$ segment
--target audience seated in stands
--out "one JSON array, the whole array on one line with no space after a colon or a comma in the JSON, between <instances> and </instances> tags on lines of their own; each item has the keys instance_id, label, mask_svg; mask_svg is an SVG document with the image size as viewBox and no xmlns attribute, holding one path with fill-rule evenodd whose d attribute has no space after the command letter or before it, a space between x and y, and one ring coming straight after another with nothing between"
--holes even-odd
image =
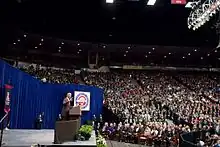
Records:
<instances>
[{"instance_id":1,"label":"audience seated in stands","mask_svg":"<svg viewBox=\"0 0 220 147\"><path fill-rule=\"evenodd\" d=\"M27 72L33 76L37 78L42 80L43 82L56 83L69 84L74 83L78 83L78 79L77 81L75 74L75 71L71 69L62 69L46 67L42 67L38 65L34 67L34 66L31 65L26 67L21 67L20 69L26 72Z\"/></svg>"},{"instance_id":2,"label":"audience seated in stands","mask_svg":"<svg viewBox=\"0 0 220 147\"><path fill-rule=\"evenodd\" d=\"M203 82L199 82L200 87L195 88L191 88L185 85L182 75L172 76L168 74L162 73L133 72L127 73L114 72L109 74L99 73L92 73L85 77L85 82L90 85L94 85L99 86L105 89L105 105L115 113L119 118L123 117L124 121L121 123L125 126L131 126L131 130L137 124L145 126L149 122L164 122L168 119L173 121L176 127L184 126L183 130L187 125L188 131L204 129L208 130L219 124L218 120L219 118L219 105L204 93L200 92L211 87L216 87L216 82L204 75L203 78ZM192 76L184 75L188 81L190 86L194 86L191 77ZM160 135L154 135L154 141ZM176 141L178 141L178 135L176 135ZM125 133L125 138L129 137ZM178 76L182 78L177 79Z\"/></svg>"},{"instance_id":3,"label":"audience seated in stands","mask_svg":"<svg viewBox=\"0 0 220 147\"><path fill-rule=\"evenodd\" d=\"M105 123L102 129L102 133L109 139L127 142L150 144L158 145L177 146L180 134L195 131L205 131L206 135L199 139L201 144L202 140L206 146L210 146L219 144L220 123L219 118L220 113L218 96L219 96L218 90L220 78L216 75L211 74L195 73L182 74L176 73L148 72L132 72L127 72L92 73L87 73L83 80L86 84L100 87L104 89L105 93L104 97L106 102L103 104L123 121L119 123L114 121ZM40 79L44 79L44 82L59 83L76 83L76 77L73 70L60 70L49 68L35 68L30 66L22 69L23 70Z\"/></svg>"}]
</instances>

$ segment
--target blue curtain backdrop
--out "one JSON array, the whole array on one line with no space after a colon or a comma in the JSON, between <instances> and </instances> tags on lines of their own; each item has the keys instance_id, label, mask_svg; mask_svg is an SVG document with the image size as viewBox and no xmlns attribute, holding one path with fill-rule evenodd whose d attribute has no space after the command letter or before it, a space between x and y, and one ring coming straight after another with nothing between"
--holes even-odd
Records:
<instances>
[{"instance_id":1,"label":"blue curtain backdrop","mask_svg":"<svg viewBox=\"0 0 220 147\"><path fill-rule=\"evenodd\" d=\"M70 84L54 84L44 83L34 78L28 74L21 71L13 67L0 59L0 75L1 93L0 106L4 106L4 91L3 84L10 84L14 87L11 93L11 106L10 127L14 129L29 129L34 128L35 121L38 115L43 112L44 114L44 119L43 128L53 128L56 120L58 116L61 111L62 105L62 101L64 97L67 92L71 92L73 95L75 90L89 92L91 93L90 112L83 112L81 118L83 124L87 120L92 120L92 116L95 115L98 117L102 112L103 96L103 90L99 88L91 86L80 85ZM4 114L1 110L1 116Z\"/></svg>"}]
</instances>

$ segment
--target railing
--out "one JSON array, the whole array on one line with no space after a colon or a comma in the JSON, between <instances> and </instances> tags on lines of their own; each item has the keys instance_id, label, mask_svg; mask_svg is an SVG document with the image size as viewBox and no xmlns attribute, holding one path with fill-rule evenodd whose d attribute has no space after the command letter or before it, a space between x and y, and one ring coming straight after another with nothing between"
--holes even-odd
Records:
<instances>
[{"instance_id":1,"label":"railing","mask_svg":"<svg viewBox=\"0 0 220 147\"><path fill-rule=\"evenodd\" d=\"M180 134L180 138L179 147L186 147L184 146L191 147L195 147L198 145L196 144L195 143L193 140L196 140L195 135L194 133L196 132L188 132L190 133L186 133Z\"/></svg>"},{"instance_id":2,"label":"railing","mask_svg":"<svg viewBox=\"0 0 220 147\"><path fill-rule=\"evenodd\" d=\"M4 120L7 118L8 114L7 112L1 120L0 119L1 130L0 143L0 147L2 147L3 134L4 128Z\"/></svg>"}]
</instances>

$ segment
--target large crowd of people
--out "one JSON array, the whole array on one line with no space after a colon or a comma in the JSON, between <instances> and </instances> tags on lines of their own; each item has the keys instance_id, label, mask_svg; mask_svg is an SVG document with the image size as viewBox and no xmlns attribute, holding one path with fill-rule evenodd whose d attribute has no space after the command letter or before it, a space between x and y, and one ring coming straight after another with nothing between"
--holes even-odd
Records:
<instances>
[{"instance_id":1,"label":"large crowd of people","mask_svg":"<svg viewBox=\"0 0 220 147\"><path fill-rule=\"evenodd\" d=\"M187 86L187 87L201 95L205 95L205 96L213 101L217 102L218 103L219 90L218 89L220 86L218 83L218 78L220 77L206 74L193 74L183 75L183 74L177 77L177 78Z\"/></svg>"},{"instance_id":2,"label":"large crowd of people","mask_svg":"<svg viewBox=\"0 0 220 147\"><path fill-rule=\"evenodd\" d=\"M212 101L217 94L213 89L218 87L217 82L213 79L207 77L206 75L198 76L198 79L188 74L173 76L167 73L131 72L124 73L122 72L113 72L108 74L98 73L93 73L88 75L85 79L87 84L99 86L105 89L105 103L108 108L119 117L123 117L125 121L121 123L126 126L130 126L130 130L132 130L132 126L141 125L145 126L145 130L143 134L152 134L152 130L145 125L151 122L165 122L169 120L173 121L174 128L182 129L190 131L203 129L210 130L216 130L212 133L218 133L220 111L219 110L219 105L216 101ZM173 133L173 135L164 140L171 141L171 138L176 137L178 142L179 134ZM161 140L161 134L153 135L155 141L160 138ZM154 127L155 132L160 132L160 127ZM149 141L149 135L144 135L147 141ZM126 130L125 136L129 136ZM104 131L107 132L111 132L110 137L113 131ZM200 83L199 79L204 79ZM107 128L112 128L110 124Z\"/></svg>"},{"instance_id":3,"label":"large crowd of people","mask_svg":"<svg viewBox=\"0 0 220 147\"><path fill-rule=\"evenodd\" d=\"M66 84L77 83L79 82L75 75L75 71L72 69L64 69L48 67L41 67L40 65L36 65L34 66L30 64L31 65L26 66L22 66L21 65L20 70L27 72L31 75L38 79L44 81L42 82L55 83Z\"/></svg>"},{"instance_id":4,"label":"large crowd of people","mask_svg":"<svg viewBox=\"0 0 220 147\"><path fill-rule=\"evenodd\" d=\"M99 72L95 73L87 73L83 78L85 84L97 86L103 88L105 92L104 97L105 101L104 105L123 121L119 122L108 122L103 125L102 132L107 138L120 141L136 143L141 143L149 145L162 146L178 146L180 134L185 133L204 130L210 133L207 135L200 135L204 137L198 139L203 141L203 145L210 146L219 142L220 124L220 115L218 95L219 77L208 74L199 73L186 73L182 74L178 73L148 72L126 71L113 71L108 73L103 73ZM76 83L76 77L74 71L66 70L45 69L29 67L23 70L40 79L48 82L57 83Z\"/></svg>"}]
</instances>

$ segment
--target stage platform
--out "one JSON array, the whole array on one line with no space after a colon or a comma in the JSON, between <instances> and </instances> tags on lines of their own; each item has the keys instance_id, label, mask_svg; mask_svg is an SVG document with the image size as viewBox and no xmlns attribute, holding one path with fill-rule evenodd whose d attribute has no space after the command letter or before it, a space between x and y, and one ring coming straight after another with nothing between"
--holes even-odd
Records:
<instances>
[{"instance_id":1,"label":"stage platform","mask_svg":"<svg viewBox=\"0 0 220 147\"><path fill-rule=\"evenodd\" d=\"M71 147L69 146L78 147L83 147L81 146L90 147L96 147L96 138L94 130L90 139L91 140L85 141L80 141L66 142L62 144L53 144L54 138L54 130L52 129L33 130L18 129L10 129L12 130L8 130L4 131L3 138L3 146L6 147L29 147L34 144L38 144L42 146L66 146Z\"/></svg>"}]
</instances>

